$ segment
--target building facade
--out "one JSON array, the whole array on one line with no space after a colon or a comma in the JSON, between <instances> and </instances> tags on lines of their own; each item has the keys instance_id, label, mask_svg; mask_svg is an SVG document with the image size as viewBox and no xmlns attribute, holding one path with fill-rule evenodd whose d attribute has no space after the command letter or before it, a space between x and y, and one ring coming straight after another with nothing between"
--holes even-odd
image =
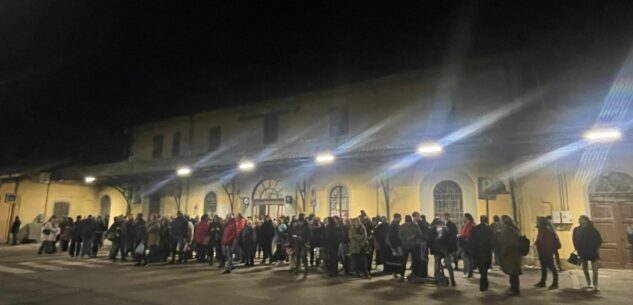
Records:
<instances>
[{"instance_id":1,"label":"building facade","mask_svg":"<svg viewBox=\"0 0 633 305\"><path fill-rule=\"evenodd\" d=\"M624 227L633 222L633 164L630 153L633 144L625 137L615 144L590 144L582 140L582 132L602 122L599 115L607 103L610 89L604 89L603 104L592 101L596 94L580 98L577 89L593 79L581 74L568 87L552 91L535 79L504 66L476 64L466 68L458 81L448 80L440 72L410 73L238 107L226 108L137 126L133 132L129 160L87 167L63 168L59 172L64 179L42 183L26 176L4 178L0 191L18 195L16 204L2 204L2 233L6 236L10 216L17 215L28 222L36 216L115 215L130 213L173 215L179 210L192 216L240 213L246 216L312 214L322 217L332 216L355 217L363 210L370 215L408 214L418 211L430 218L449 212L458 224L468 212L477 219L481 215L508 215L514 218L528 237L536 239L535 217L552 215L563 246L561 256L566 257L572 252L571 233L579 215L590 215L606 240L601 253L606 265L631 268L633 264ZM442 148L442 153L431 157L418 153L419 146L431 143ZM335 159L329 164L316 163L315 156L330 153ZM181 177L174 173L179 167L190 167L192 174ZM242 171L237 166L246 161L254 163L254 169ZM82 181L87 175L97 178L91 185ZM623 118L615 117L611 122L620 124Z\"/></svg>"}]
</instances>

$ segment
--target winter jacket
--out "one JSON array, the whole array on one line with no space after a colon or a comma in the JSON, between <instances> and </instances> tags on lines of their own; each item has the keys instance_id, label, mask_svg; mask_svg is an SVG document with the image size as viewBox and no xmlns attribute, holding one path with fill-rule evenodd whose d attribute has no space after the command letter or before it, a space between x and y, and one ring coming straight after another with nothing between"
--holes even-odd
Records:
<instances>
[{"instance_id":1,"label":"winter jacket","mask_svg":"<svg viewBox=\"0 0 633 305\"><path fill-rule=\"evenodd\" d=\"M261 233L262 237L261 238L263 242L271 243L275 235L275 228L274 228L272 220L267 220L262 223L261 228Z\"/></svg>"},{"instance_id":2,"label":"winter jacket","mask_svg":"<svg viewBox=\"0 0 633 305\"><path fill-rule=\"evenodd\" d=\"M375 227L373 232L374 246L377 250L381 250L386 249L387 246L386 241L389 224L385 222L381 222Z\"/></svg>"},{"instance_id":3,"label":"winter jacket","mask_svg":"<svg viewBox=\"0 0 633 305\"><path fill-rule=\"evenodd\" d=\"M224 226L222 238L222 245L224 246L228 246L233 245L236 241L238 237L238 230L237 221L236 219L232 219L228 221L227 221Z\"/></svg>"},{"instance_id":4,"label":"winter jacket","mask_svg":"<svg viewBox=\"0 0 633 305\"><path fill-rule=\"evenodd\" d=\"M275 243L278 245L283 245L289 242L288 233L288 228L286 224L284 223L279 223L275 229L275 234L274 239L275 237Z\"/></svg>"},{"instance_id":5,"label":"winter jacket","mask_svg":"<svg viewBox=\"0 0 633 305\"><path fill-rule=\"evenodd\" d=\"M176 239L186 238L187 237L189 228L188 227L188 221L183 217L185 216L179 216L172 220L170 224L172 237Z\"/></svg>"},{"instance_id":6,"label":"winter jacket","mask_svg":"<svg viewBox=\"0 0 633 305\"><path fill-rule=\"evenodd\" d=\"M558 242L557 241L558 238L555 233L551 230L547 228L543 228L539 227L538 230L537 238L535 242L539 255L544 256L549 256L549 257L553 256L557 249Z\"/></svg>"},{"instance_id":7,"label":"winter jacket","mask_svg":"<svg viewBox=\"0 0 633 305\"><path fill-rule=\"evenodd\" d=\"M139 243L147 243L148 235L146 224L146 222L142 219L138 220L135 220L132 227L134 231L134 241L135 245Z\"/></svg>"},{"instance_id":8,"label":"winter jacket","mask_svg":"<svg viewBox=\"0 0 633 305\"><path fill-rule=\"evenodd\" d=\"M223 225L219 222L213 222L209 225L210 237L211 235L210 245L213 246L220 246L221 244L223 232Z\"/></svg>"},{"instance_id":9,"label":"winter jacket","mask_svg":"<svg viewBox=\"0 0 633 305\"><path fill-rule=\"evenodd\" d=\"M519 239L521 235L520 231L515 225L506 225L498 241L498 247L499 251L501 268L504 273L508 275L518 275L522 274L521 266L522 260L522 256L519 250Z\"/></svg>"},{"instance_id":10,"label":"winter jacket","mask_svg":"<svg viewBox=\"0 0 633 305\"><path fill-rule=\"evenodd\" d=\"M481 267L487 269L491 267L492 259L492 253L494 248L495 242L495 238L493 232L488 225L484 223L480 223L471 231L469 240L471 252L473 258L476 266Z\"/></svg>"},{"instance_id":11,"label":"winter jacket","mask_svg":"<svg viewBox=\"0 0 633 305\"><path fill-rule=\"evenodd\" d=\"M152 220L154 221L150 221L147 225L148 237L148 246L158 246L160 243L160 236L161 228L160 221L156 220Z\"/></svg>"},{"instance_id":12,"label":"winter jacket","mask_svg":"<svg viewBox=\"0 0 633 305\"><path fill-rule=\"evenodd\" d=\"M350 254L358 254L363 253L368 250L369 246L367 239L367 233L365 228L363 225L357 226L359 227L351 226L349 229L349 237L350 241L349 250Z\"/></svg>"},{"instance_id":13,"label":"winter jacket","mask_svg":"<svg viewBox=\"0 0 633 305\"><path fill-rule=\"evenodd\" d=\"M21 225L21 221L19 220L14 220L14 221L11 226L10 233L15 234L17 234L19 231Z\"/></svg>"},{"instance_id":14,"label":"winter jacket","mask_svg":"<svg viewBox=\"0 0 633 305\"><path fill-rule=\"evenodd\" d=\"M417 223L413 222L406 222L400 226L399 230L399 234L398 236L401 242L403 247L412 248L419 247L422 237L422 233Z\"/></svg>"},{"instance_id":15,"label":"winter jacket","mask_svg":"<svg viewBox=\"0 0 633 305\"><path fill-rule=\"evenodd\" d=\"M303 223L297 222L291 226L290 230L291 242L294 245L305 245L310 242L311 235L311 231L310 227L306 221L301 222Z\"/></svg>"},{"instance_id":16,"label":"winter jacket","mask_svg":"<svg viewBox=\"0 0 633 305\"><path fill-rule=\"evenodd\" d=\"M457 236L458 232L457 227L452 221L448 221L445 226L447 230L446 241L447 250L451 252L453 252L457 251Z\"/></svg>"},{"instance_id":17,"label":"winter jacket","mask_svg":"<svg viewBox=\"0 0 633 305\"><path fill-rule=\"evenodd\" d=\"M256 249L256 240L257 238L255 228L252 226L248 226L247 224L240 233L240 243L244 252L247 253L254 253Z\"/></svg>"},{"instance_id":18,"label":"winter jacket","mask_svg":"<svg viewBox=\"0 0 633 305\"><path fill-rule=\"evenodd\" d=\"M310 243L311 247L315 248L319 247L323 244L324 232L324 227L322 224L314 225L315 224L311 225L311 230L312 234L311 236Z\"/></svg>"},{"instance_id":19,"label":"winter jacket","mask_svg":"<svg viewBox=\"0 0 633 305\"><path fill-rule=\"evenodd\" d=\"M430 233L430 225L427 221L420 219L417 223L419 227L422 234L422 238L421 240L422 242L426 242L428 240Z\"/></svg>"},{"instance_id":20,"label":"winter jacket","mask_svg":"<svg viewBox=\"0 0 633 305\"><path fill-rule=\"evenodd\" d=\"M210 241L211 237L211 233L210 231L208 222L205 220L203 220L199 222L194 226L194 241L196 244L200 244L207 245Z\"/></svg>"},{"instance_id":21,"label":"winter jacket","mask_svg":"<svg viewBox=\"0 0 633 305\"><path fill-rule=\"evenodd\" d=\"M399 234L400 226L398 222L394 221L389 225L388 229L387 242L390 247L394 248L394 249L402 246L401 239L400 241Z\"/></svg>"},{"instance_id":22,"label":"winter jacket","mask_svg":"<svg viewBox=\"0 0 633 305\"><path fill-rule=\"evenodd\" d=\"M343 233L342 229L338 223L329 223L325 226L324 233L324 244L326 248L333 249L338 249L339 246L343 239Z\"/></svg>"},{"instance_id":23,"label":"winter jacket","mask_svg":"<svg viewBox=\"0 0 633 305\"><path fill-rule=\"evenodd\" d=\"M599 249L603 241L599 232L595 228L592 223L590 223L584 227L580 226L574 228L572 237L574 246L580 257L585 260L599 260Z\"/></svg>"},{"instance_id":24,"label":"winter jacket","mask_svg":"<svg viewBox=\"0 0 633 305\"><path fill-rule=\"evenodd\" d=\"M57 233L58 235L59 231L58 227L48 220L42 227L41 231L41 235L40 237L41 241L56 241ZM50 233L48 234L44 234L45 230Z\"/></svg>"}]
</instances>

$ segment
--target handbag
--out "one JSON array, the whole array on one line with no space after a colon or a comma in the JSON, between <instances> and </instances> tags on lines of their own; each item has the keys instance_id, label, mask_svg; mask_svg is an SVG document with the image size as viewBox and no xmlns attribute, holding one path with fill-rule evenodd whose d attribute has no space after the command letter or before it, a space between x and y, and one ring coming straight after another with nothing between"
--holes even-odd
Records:
<instances>
[{"instance_id":1,"label":"handbag","mask_svg":"<svg viewBox=\"0 0 633 305\"><path fill-rule=\"evenodd\" d=\"M141 256L145 254L145 247L143 243L139 243L135 250L135 254L138 256Z\"/></svg>"},{"instance_id":2,"label":"handbag","mask_svg":"<svg viewBox=\"0 0 633 305\"><path fill-rule=\"evenodd\" d=\"M575 251L573 252L572 252L567 260L570 264L577 265L581 265L581 260L579 256L577 255Z\"/></svg>"}]
</instances>

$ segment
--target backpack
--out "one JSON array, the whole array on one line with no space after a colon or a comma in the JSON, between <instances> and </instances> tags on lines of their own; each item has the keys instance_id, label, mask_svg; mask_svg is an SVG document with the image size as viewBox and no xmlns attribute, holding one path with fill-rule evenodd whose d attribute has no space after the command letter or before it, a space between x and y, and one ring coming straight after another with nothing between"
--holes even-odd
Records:
<instances>
[{"instance_id":1,"label":"backpack","mask_svg":"<svg viewBox=\"0 0 633 305\"><path fill-rule=\"evenodd\" d=\"M522 256L526 256L529 253L530 249L530 240L524 235L523 235L519 237L518 246L519 252Z\"/></svg>"}]
</instances>

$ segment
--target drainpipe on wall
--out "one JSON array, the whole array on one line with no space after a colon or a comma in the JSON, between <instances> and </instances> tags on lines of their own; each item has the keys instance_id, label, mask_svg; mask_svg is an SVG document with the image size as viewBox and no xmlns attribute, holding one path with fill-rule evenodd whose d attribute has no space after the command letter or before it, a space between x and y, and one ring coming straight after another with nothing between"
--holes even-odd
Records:
<instances>
[{"instance_id":1,"label":"drainpipe on wall","mask_svg":"<svg viewBox=\"0 0 633 305\"><path fill-rule=\"evenodd\" d=\"M50 181L47 183L47 187L45 197L45 201L43 214L45 219L47 218L46 211L47 213L47 208L49 195L51 182Z\"/></svg>"},{"instance_id":2,"label":"drainpipe on wall","mask_svg":"<svg viewBox=\"0 0 633 305\"><path fill-rule=\"evenodd\" d=\"M520 218L520 213L517 201L516 194L516 186L517 188L516 182L514 178L510 178L510 192L511 196L513 213L513 217L518 226L520 227L521 222L519 216Z\"/></svg>"}]
</instances>

